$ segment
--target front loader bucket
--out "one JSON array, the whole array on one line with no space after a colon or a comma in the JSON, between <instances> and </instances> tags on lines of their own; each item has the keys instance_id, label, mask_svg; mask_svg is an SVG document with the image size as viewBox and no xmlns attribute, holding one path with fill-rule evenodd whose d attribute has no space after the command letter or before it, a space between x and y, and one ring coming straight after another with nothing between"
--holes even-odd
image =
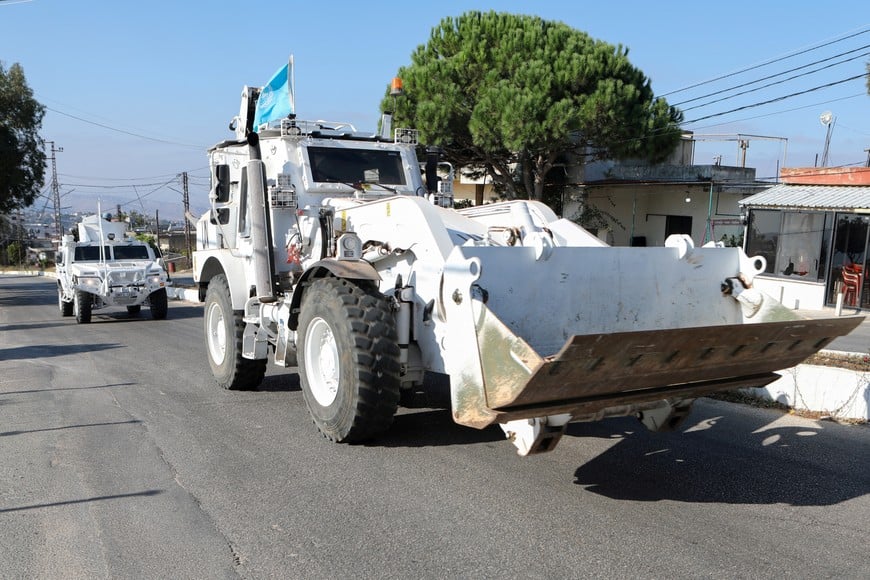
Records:
<instances>
[{"instance_id":1,"label":"front loader bucket","mask_svg":"<svg viewBox=\"0 0 870 580\"><path fill-rule=\"evenodd\" d=\"M709 249L721 255L697 253L692 261L666 255L667 248L648 249L640 262L654 261L675 286L669 302L675 309L649 304L646 318L637 312L621 325L618 316L642 297L629 290L609 297L614 305L609 311L601 306L594 314L572 308L577 294L583 294L582 275L576 265L605 250L615 258L608 288L618 287L618 272L638 249L600 248L564 248L564 255L537 260L534 254L510 257L514 276L498 265L502 258L487 248L458 248L448 261L444 279L445 316L448 322L449 346L459 345L457 354L449 359L454 418L457 423L481 428L492 423L562 414L583 417L611 408L663 400L689 399L716 391L767 384L777 378L774 371L792 367L856 327L864 317L743 323L741 307L733 297L721 295L720 282L737 271L717 262L728 253L726 249ZM614 332L583 332L584 328L611 319ZM569 290L558 286L564 276L580 278L581 284ZM519 294L513 306L497 299ZM546 350L561 336L561 345L555 352ZM519 322L522 316L531 314L534 324ZM653 286L662 280L654 276L644 281ZM548 298L544 304L534 302L540 293ZM678 326L684 321L694 319L699 324ZM709 284L714 292L695 290ZM602 280L608 277L599 271L593 275Z\"/></svg>"}]
</instances>

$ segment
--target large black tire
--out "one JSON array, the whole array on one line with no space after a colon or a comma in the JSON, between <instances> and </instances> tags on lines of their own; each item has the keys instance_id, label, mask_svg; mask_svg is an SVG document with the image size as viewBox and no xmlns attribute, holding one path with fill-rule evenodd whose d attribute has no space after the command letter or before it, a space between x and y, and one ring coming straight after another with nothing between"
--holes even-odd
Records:
<instances>
[{"instance_id":1,"label":"large black tire","mask_svg":"<svg viewBox=\"0 0 870 580\"><path fill-rule=\"evenodd\" d=\"M266 368L267 360L251 360L242 357L242 344L244 328L242 311L233 311L228 283L224 275L216 275L210 282L206 293L204 311L204 328L207 357L215 379L221 387L231 390L253 390L262 382Z\"/></svg>"},{"instance_id":2,"label":"large black tire","mask_svg":"<svg viewBox=\"0 0 870 580\"><path fill-rule=\"evenodd\" d=\"M58 303L60 312L62 317L68 317L73 315L73 309L74 305L72 301L67 301L63 300L63 294L62 287L59 283L57 287L58 295Z\"/></svg>"},{"instance_id":3,"label":"large black tire","mask_svg":"<svg viewBox=\"0 0 870 580\"><path fill-rule=\"evenodd\" d=\"M148 299L149 301L151 317L155 320L162 320L167 318L168 308L168 300L165 287L158 290L150 294Z\"/></svg>"},{"instance_id":4,"label":"large black tire","mask_svg":"<svg viewBox=\"0 0 870 580\"><path fill-rule=\"evenodd\" d=\"M140 314L141 309L141 305L136 304L138 305L130 305L126 307L128 314L131 318L136 317Z\"/></svg>"},{"instance_id":5,"label":"large black tire","mask_svg":"<svg viewBox=\"0 0 870 580\"><path fill-rule=\"evenodd\" d=\"M387 430L391 424L398 405L400 381L399 376L400 367L394 316L386 299L374 287L361 287L350 281L329 277L315 280L306 290L302 300L297 339L299 372L304 398L315 425L327 439L337 442L355 442L369 439Z\"/></svg>"},{"instance_id":6,"label":"large black tire","mask_svg":"<svg viewBox=\"0 0 870 580\"><path fill-rule=\"evenodd\" d=\"M73 305L73 309L77 323L86 324L91 322L92 314L92 297L90 293L79 290L76 290Z\"/></svg>"}]
</instances>

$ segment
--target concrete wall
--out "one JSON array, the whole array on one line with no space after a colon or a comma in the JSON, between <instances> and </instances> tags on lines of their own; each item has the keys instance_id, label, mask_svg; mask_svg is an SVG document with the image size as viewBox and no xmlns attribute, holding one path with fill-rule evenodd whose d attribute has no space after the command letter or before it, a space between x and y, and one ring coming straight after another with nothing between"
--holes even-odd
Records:
<instances>
[{"instance_id":1,"label":"concrete wall","mask_svg":"<svg viewBox=\"0 0 870 580\"><path fill-rule=\"evenodd\" d=\"M753 286L778 300L785 306L792 309L822 310L825 306L825 284L821 282L811 282L795 281L763 276L757 276L753 282Z\"/></svg>"},{"instance_id":2,"label":"concrete wall","mask_svg":"<svg viewBox=\"0 0 870 580\"><path fill-rule=\"evenodd\" d=\"M841 420L870 420L870 393L868 373L835 367L808 365L802 365L779 372L781 378L764 388L746 389L750 394L768 400L775 401L796 409L815 412Z\"/></svg>"},{"instance_id":3,"label":"concrete wall","mask_svg":"<svg viewBox=\"0 0 870 580\"><path fill-rule=\"evenodd\" d=\"M632 237L645 237L648 246L660 246L664 244L666 215L692 217L692 229L691 236L696 245L702 245L705 241L708 212L710 208L710 189L709 185L625 184L591 187L587 188L589 204L615 217L621 225L614 225L610 237L613 245L628 246ZM718 242L723 235L739 237L743 231L743 226L736 223L739 218L738 200L744 197L743 193L721 192L714 191L712 199L712 236L706 236ZM572 218L579 209L579 202L566 203L565 217ZM731 225L716 224L716 220L731 220Z\"/></svg>"}]
</instances>

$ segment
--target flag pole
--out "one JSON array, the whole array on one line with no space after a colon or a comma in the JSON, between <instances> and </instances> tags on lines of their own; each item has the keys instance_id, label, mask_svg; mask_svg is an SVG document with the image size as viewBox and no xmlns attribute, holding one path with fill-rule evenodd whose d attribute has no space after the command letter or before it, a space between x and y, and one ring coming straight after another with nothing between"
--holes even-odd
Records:
<instances>
[{"instance_id":1,"label":"flag pole","mask_svg":"<svg viewBox=\"0 0 870 580\"><path fill-rule=\"evenodd\" d=\"M295 115L296 113L295 100L295 75L294 56L291 54L289 58L290 87L291 89L290 101L292 113Z\"/></svg>"}]
</instances>

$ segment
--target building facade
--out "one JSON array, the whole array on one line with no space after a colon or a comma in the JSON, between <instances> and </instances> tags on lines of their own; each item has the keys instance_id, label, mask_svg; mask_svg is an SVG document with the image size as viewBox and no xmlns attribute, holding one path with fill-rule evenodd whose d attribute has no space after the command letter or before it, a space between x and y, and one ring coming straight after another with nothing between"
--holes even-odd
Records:
<instances>
[{"instance_id":1,"label":"building facade","mask_svg":"<svg viewBox=\"0 0 870 580\"><path fill-rule=\"evenodd\" d=\"M820 309L836 305L840 293L846 307L870 308L870 282L867 275L870 259L867 252L870 241L870 167L782 169L781 183L739 202L746 217L745 249L747 254L764 256L767 263L765 272L756 278L755 285L792 308Z\"/></svg>"}]
</instances>

